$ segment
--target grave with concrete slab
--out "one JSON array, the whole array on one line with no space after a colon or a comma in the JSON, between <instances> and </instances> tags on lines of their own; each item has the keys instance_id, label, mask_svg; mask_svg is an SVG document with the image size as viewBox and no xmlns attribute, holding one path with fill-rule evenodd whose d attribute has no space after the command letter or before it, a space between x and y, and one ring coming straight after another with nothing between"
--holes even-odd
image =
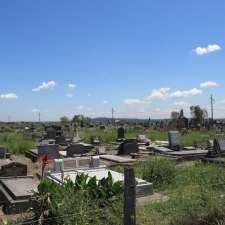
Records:
<instances>
[{"instance_id":1,"label":"grave with concrete slab","mask_svg":"<svg viewBox=\"0 0 225 225\"><path fill-rule=\"evenodd\" d=\"M64 172L63 175L60 173L50 173L47 175L47 179L51 180L56 183L61 184L63 183L63 177L67 177L68 178L72 181L75 182L77 175L83 174L87 175L89 179L95 176L98 182L102 179L107 177L110 171L114 182L124 182L124 175L121 173L116 172L105 168L99 168L97 169L82 169L67 171ZM137 197L145 196L153 194L153 184L141 179L137 178L136 179L136 193Z\"/></svg>"},{"instance_id":2,"label":"grave with concrete slab","mask_svg":"<svg viewBox=\"0 0 225 225\"><path fill-rule=\"evenodd\" d=\"M138 153L139 151L139 147L136 139L126 139L128 140L124 140L120 145L118 148L118 155L129 155L131 153Z\"/></svg>"},{"instance_id":3,"label":"grave with concrete slab","mask_svg":"<svg viewBox=\"0 0 225 225\"><path fill-rule=\"evenodd\" d=\"M34 193L34 191L37 191L37 187L39 183L39 181L35 180L33 177L29 176L24 176L26 177L21 177L1 178L0 181L0 201L2 204L4 213L9 214L13 214L22 213L28 210L28 208L32 206L32 201L30 201Z\"/></svg>"}]
</instances>

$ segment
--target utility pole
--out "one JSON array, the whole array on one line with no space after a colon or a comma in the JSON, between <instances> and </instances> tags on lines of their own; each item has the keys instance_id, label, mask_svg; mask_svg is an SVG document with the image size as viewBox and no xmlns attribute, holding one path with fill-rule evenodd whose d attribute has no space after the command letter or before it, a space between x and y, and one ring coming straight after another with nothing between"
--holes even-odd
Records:
<instances>
[{"instance_id":1,"label":"utility pole","mask_svg":"<svg viewBox=\"0 0 225 225\"><path fill-rule=\"evenodd\" d=\"M114 108L112 108L112 125L114 122L114 112L115 112Z\"/></svg>"},{"instance_id":2,"label":"utility pole","mask_svg":"<svg viewBox=\"0 0 225 225\"><path fill-rule=\"evenodd\" d=\"M214 105L215 99L214 99L212 94L210 98L211 108L211 115L212 123L214 120Z\"/></svg>"},{"instance_id":3,"label":"utility pole","mask_svg":"<svg viewBox=\"0 0 225 225\"><path fill-rule=\"evenodd\" d=\"M38 115L38 120L40 124L41 121L41 112L39 110Z\"/></svg>"}]
</instances>

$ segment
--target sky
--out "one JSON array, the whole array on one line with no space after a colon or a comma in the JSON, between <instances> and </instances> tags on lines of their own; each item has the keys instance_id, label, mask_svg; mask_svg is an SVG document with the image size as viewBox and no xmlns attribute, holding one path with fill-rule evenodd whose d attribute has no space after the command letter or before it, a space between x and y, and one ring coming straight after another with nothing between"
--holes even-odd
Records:
<instances>
[{"instance_id":1,"label":"sky","mask_svg":"<svg viewBox=\"0 0 225 225\"><path fill-rule=\"evenodd\" d=\"M190 116L190 105L197 105L210 110L210 95L213 94L215 101L215 117L225 119L225 0L212 0L172 0L168 1L162 0L49 0L1 0L0 5L0 121L37 121L40 111L42 120L57 120L64 115L70 117L77 114L93 117L103 116L110 117L113 107L115 111L114 117L143 118L169 118L172 111L177 111L183 108L186 116Z\"/></svg>"}]
</instances>

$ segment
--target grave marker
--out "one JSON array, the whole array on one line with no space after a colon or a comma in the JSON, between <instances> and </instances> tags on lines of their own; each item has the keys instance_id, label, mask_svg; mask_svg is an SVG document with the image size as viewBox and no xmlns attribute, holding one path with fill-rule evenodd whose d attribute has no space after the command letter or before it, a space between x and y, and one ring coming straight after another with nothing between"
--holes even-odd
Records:
<instances>
[{"instance_id":1,"label":"grave marker","mask_svg":"<svg viewBox=\"0 0 225 225\"><path fill-rule=\"evenodd\" d=\"M168 133L169 145L170 149L177 151L181 150L181 137L179 132L177 131L169 131Z\"/></svg>"}]
</instances>

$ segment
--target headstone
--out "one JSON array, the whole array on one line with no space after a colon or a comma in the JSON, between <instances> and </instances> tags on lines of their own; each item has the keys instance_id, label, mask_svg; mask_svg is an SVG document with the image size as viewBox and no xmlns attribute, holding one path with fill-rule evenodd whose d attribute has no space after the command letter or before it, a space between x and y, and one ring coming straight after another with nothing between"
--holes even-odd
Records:
<instances>
[{"instance_id":1,"label":"headstone","mask_svg":"<svg viewBox=\"0 0 225 225\"><path fill-rule=\"evenodd\" d=\"M48 155L54 159L56 159L60 158L59 150L59 146L57 145L40 145L37 147L38 151L38 157L45 155Z\"/></svg>"},{"instance_id":2,"label":"headstone","mask_svg":"<svg viewBox=\"0 0 225 225\"><path fill-rule=\"evenodd\" d=\"M129 155L131 153L138 153L139 149L138 144L136 139L127 139L129 140L125 140L121 145L120 143L118 154L121 155Z\"/></svg>"},{"instance_id":3,"label":"headstone","mask_svg":"<svg viewBox=\"0 0 225 225\"><path fill-rule=\"evenodd\" d=\"M125 129L123 127L119 127L121 128L118 128L117 133L117 139L124 139L125 137Z\"/></svg>"},{"instance_id":4,"label":"headstone","mask_svg":"<svg viewBox=\"0 0 225 225\"><path fill-rule=\"evenodd\" d=\"M6 158L6 156L7 150L3 147L0 146L0 159L2 159Z\"/></svg>"},{"instance_id":5,"label":"headstone","mask_svg":"<svg viewBox=\"0 0 225 225\"><path fill-rule=\"evenodd\" d=\"M91 158L90 167L95 168L99 167L100 165L100 160L99 156L92 156Z\"/></svg>"},{"instance_id":6,"label":"headstone","mask_svg":"<svg viewBox=\"0 0 225 225\"><path fill-rule=\"evenodd\" d=\"M216 139L214 141L214 151L218 154L225 153L225 140L221 139L220 140Z\"/></svg>"},{"instance_id":7,"label":"headstone","mask_svg":"<svg viewBox=\"0 0 225 225\"><path fill-rule=\"evenodd\" d=\"M20 176L27 176L27 165L17 162L11 162L2 166L1 167L0 175L3 177Z\"/></svg>"},{"instance_id":8,"label":"headstone","mask_svg":"<svg viewBox=\"0 0 225 225\"><path fill-rule=\"evenodd\" d=\"M59 172L64 171L64 166L63 159L54 159L53 163L54 167L53 167L55 172Z\"/></svg>"},{"instance_id":9,"label":"headstone","mask_svg":"<svg viewBox=\"0 0 225 225\"><path fill-rule=\"evenodd\" d=\"M177 131L169 131L168 136L169 141L169 145L170 149L177 151L181 150L181 145L182 145L181 141L181 137L179 132Z\"/></svg>"},{"instance_id":10,"label":"headstone","mask_svg":"<svg viewBox=\"0 0 225 225\"><path fill-rule=\"evenodd\" d=\"M71 145L65 149L67 152L67 156L72 157L75 155L80 155L88 153L88 152L84 145L80 144L73 144Z\"/></svg>"}]
</instances>

